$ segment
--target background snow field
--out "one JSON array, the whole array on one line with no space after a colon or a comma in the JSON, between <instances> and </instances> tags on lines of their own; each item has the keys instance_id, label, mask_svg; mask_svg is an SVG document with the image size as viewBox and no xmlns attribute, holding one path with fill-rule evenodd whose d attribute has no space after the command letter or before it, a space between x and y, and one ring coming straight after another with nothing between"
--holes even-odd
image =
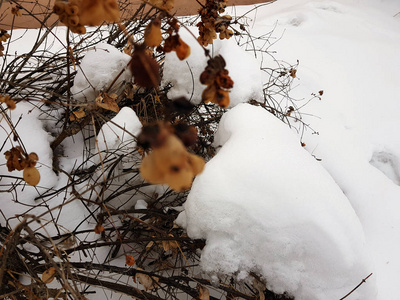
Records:
<instances>
[{"instance_id":1,"label":"background snow field","mask_svg":"<svg viewBox=\"0 0 400 300\"><path fill-rule=\"evenodd\" d=\"M267 287L277 293L287 292L299 300L339 300L371 273L371 277L346 299L353 300L400 300L400 136L397 131L400 127L400 2L395 0L278 0L270 5L227 7L228 14L239 16L249 24L252 48L240 38L216 42L210 49L213 55L223 54L235 85L231 93L231 105L221 120L213 143L219 150L195 181L177 223L186 228L189 237L206 239L206 245L201 254L201 269L211 275L230 274L244 280L249 272L259 272L267 283ZM37 215L68 201L70 194L55 197L43 204L34 198L50 187L54 190L69 183L67 176L52 172L51 137L48 122L39 120L39 111L22 102L10 114L27 149L33 149L39 156L38 168L42 178L38 187L25 186L18 203L8 194L1 194L1 211L8 219L32 206L30 213ZM300 109L302 120L312 128L299 133L262 108L243 103L251 99L263 101L263 84L268 80L260 68L276 67L285 62L295 65L298 59L299 65L291 96L300 107L322 89L321 100L315 99ZM130 58L109 45L102 44L86 54L74 81L73 94L82 101L93 100L99 91L107 87L118 73L124 69ZM182 37L192 48L191 56L183 62L177 60L174 53L165 56L163 83L172 82L169 98L186 96L198 104L204 87L197 81L206 64L204 53L193 38L182 30ZM135 147L134 139L124 131L137 135L141 128L140 121L131 109L123 108L116 117L104 125L97 138L99 153L111 155L120 146ZM75 201L53 211L66 231L73 230L89 213L80 202ZM81 136L65 139L60 164L67 171L80 164L85 142ZM9 53L23 53L25 39L31 43L29 33L21 34L22 38L10 43ZM1 130L0 141L6 141L5 150L12 147L6 131ZM135 157L128 162L121 161L124 168L139 158ZM1 174L9 174L4 163L0 167ZM269 43L257 38L270 34ZM146 207L146 202L140 198L137 207ZM92 162L97 163L104 157L99 155ZM96 258L100 263L103 259L100 252ZM87 224L87 229L92 230L95 224ZM79 256L70 258L79 262Z\"/></svg>"}]
</instances>

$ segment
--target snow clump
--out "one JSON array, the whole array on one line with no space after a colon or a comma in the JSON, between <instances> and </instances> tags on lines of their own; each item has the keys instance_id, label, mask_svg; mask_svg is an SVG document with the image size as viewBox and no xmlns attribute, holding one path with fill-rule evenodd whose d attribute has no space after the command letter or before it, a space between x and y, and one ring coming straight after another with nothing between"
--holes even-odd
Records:
<instances>
[{"instance_id":1,"label":"snow clump","mask_svg":"<svg viewBox=\"0 0 400 300\"><path fill-rule=\"evenodd\" d=\"M283 123L264 109L246 104L239 104L223 116L215 137L215 146L222 146L216 156L207 163L204 172L195 179L192 189L184 206L185 210L178 218L177 223L187 228L190 237L207 239L201 257L201 268L208 273L236 274L243 279L249 271L261 272L269 289L277 293L287 292L299 300L313 300L340 299L355 287L359 282L373 271L365 243L364 233L358 218L348 200L332 178L316 160L301 147L297 136ZM376 299L375 279L370 278L367 283L352 294L352 298L361 300Z\"/></svg>"}]
</instances>

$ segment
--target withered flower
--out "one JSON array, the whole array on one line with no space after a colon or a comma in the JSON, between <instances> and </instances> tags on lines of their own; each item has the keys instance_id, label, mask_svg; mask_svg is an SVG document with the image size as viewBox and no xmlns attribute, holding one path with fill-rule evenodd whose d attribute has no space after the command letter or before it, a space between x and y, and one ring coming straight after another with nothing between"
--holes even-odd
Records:
<instances>
[{"instance_id":1,"label":"withered flower","mask_svg":"<svg viewBox=\"0 0 400 300\"><path fill-rule=\"evenodd\" d=\"M202 101L206 103L211 102L217 104L222 108L228 107L230 102L229 94L229 90L233 87L234 82L229 75L229 71L225 69L226 63L222 56L219 55L207 61L207 66L200 76L200 82L208 87L203 91L202 96Z\"/></svg>"}]
</instances>

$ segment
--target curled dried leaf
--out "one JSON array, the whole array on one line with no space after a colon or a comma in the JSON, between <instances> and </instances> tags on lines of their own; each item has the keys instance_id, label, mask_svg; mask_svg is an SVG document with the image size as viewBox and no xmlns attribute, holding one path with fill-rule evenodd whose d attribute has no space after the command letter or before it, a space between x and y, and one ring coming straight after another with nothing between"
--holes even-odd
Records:
<instances>
[{"instance_id":1,"label":"curled dried leaf","mask_svg":"<svg viewBox=\"0 0 400 300\"><path fill-rule=\"evenodd\" d=\"M110 94L103 92L101 92L96 98L95 102L97 106L102 108L108 110L118 113L120 109L119 108L118 104L116 102L118 95L114 94L115 93Z\"/></svg>"},{"instance_id":2,"label":"curled dried leaf","mask_svg":"<svg viewBox=\"0 0 400 300\"><path fill-rule=\"evenodd\" d=\"M76 121L81 119L85 117L86 115L85 111L82 109L81 109L77 111L73 111L71 115L69 116L69 120L72 121Z\"/></svg>"}]
</instances>

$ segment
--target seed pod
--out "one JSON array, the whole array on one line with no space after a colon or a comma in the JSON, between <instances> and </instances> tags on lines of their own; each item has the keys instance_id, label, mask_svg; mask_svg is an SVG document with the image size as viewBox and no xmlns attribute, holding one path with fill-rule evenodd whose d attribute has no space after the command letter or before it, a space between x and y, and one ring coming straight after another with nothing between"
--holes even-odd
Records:
<instances>
[{"instance_id":1,"label":"seed pod","mask_svg":"<svg viewBox=\"0 0 400 300\"><path fill-rule=\"evenodd\" d=\"M65 24L68 25L68 16L64 11L59 17L60 21Z\"/></svg>"},{"instance_id":2,"label":"seed pod","mask_svg":"<svg viewBox=\"0 0 400 300\"><path fill-rule=\"evenodd\" d=\"M69 4L65 6L65 12L70 16L77 16L79 13L79 7L77 5L73 5Z\"/></svg>"},{"instance_id":3,"label":"seed pod","mask_svg":"<svg viewBox=\"0 0 400 300\"><path fill-rule=\"evenodd\" d=\"M65 5L66 7L65 3L64 3L60 1L56 1L53 7L53 10L55 14L60 15L65 12Z\"/></svg>"},{"instance_id":4,"label":"seed pod","mask_svg":"<svg viewBox=\"0 0 400 300\"><path fill-rule=\"evenodd\" d=\"M145 44L149 47L155 47L159 46L162 40L161 25L161 20L157 18L153 20L147 25L144 35Z\"/></svg>"},{"instance_id":5,"label":"seed pod","mask_svg":"<svg viewBox=\"0 0 400 300\"><path fill-rule=\"evenodd\" d=\"M86 33L86 29L83 25L79 25L75 27L70 27L70 30L74 33L80 34L84 34Z\"/></svg>"},{"instance_id":6,"label":"seed pod","mask_svg":"<svg viewBox=\"0 0 400 300\"><path fill-rule=\"evenodd\" d=\"M68 25L71 29L71 27L75 27L78 26L79 22L79 17L76 15L71 15L73 16L69 16L68 21Z\"/></svg>"},{"instance_id":7,"label":"seed pod","mask_svg":"<svg viewBox=\"0 0 400 300\"><path fill-rule=\"evenodd\" d=\"M23 177L26 183L32 186L36 186L40 181L40 174L38 170L34 167L26 167L23 171Z\"/></svg>"}]
</instances>

